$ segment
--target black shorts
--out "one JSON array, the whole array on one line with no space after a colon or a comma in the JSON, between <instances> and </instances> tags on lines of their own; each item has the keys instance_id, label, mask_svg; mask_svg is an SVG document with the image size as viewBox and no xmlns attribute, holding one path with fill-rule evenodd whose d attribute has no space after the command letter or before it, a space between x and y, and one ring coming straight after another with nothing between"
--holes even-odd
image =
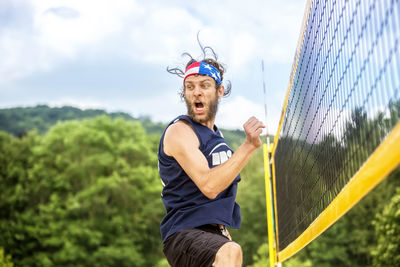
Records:
<instances>
[{"instance_id":1,"label":"black shorts","mask_svg":"<svg viewBox=\"0 0 400 267\"><path fill-rule=\"evenodd\" d=\"M164 249L163 251L169 263L173 267L185 267L189 266L192 267L202 266L207 267L212 266L217 252L224 244L231 241L221 233L221 231L218 226L207 225L190 229L186 229L179 231L166 239L164 243Z\"/></svg>"}]
</instances>

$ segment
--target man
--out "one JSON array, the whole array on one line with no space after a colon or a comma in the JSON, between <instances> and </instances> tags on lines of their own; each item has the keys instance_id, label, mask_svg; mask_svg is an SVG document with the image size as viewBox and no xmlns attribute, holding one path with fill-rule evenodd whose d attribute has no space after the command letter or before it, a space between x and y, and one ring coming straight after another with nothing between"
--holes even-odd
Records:
<instances>
[{"instance_id":1,"label":"man","mask_svg":"<svg viewBox=\"0 0 400 267\"><path fill-rule=\"evenodd\" d=\"M171 266L242 266L242 251L240 246L232 241L225 227L239 228L241 219L240 208L235 201L238 183L241 179L239 174L257 148L261 146L260 134L265 125L252 116L244 125L246 139L235 153L229 148L217 127L214 124L219 100L230 91L230 83L226 91L222 84L224 69L220 63L213 59L205 59L199 62L192 59L187 65L184 75L182 94L187 106L187 115L182 115L178 117L169 124L161 137L158 154L160 175L163 185L162 197L167 213L161 224L161 233L166 257Z\"/></svg>"}]
</instances>

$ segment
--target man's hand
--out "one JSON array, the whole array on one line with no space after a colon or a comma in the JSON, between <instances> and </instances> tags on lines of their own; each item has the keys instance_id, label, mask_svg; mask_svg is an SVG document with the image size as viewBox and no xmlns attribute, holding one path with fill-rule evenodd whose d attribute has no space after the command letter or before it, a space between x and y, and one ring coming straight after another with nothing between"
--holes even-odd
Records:
<instances>
[{"instance_id":1,"label":"man's hand","mask_svg":"<svg viewBox=\"0 0 400 267\"><path fill-rule=\"evenodd\" d=\"M248 120L243 126L246 136L246 143L252 145L255 149L259 148L262 144L260 137L262 130L265 126L263 123L253 116L254 117L249 118Z\"/></svg>"}]
</instances>

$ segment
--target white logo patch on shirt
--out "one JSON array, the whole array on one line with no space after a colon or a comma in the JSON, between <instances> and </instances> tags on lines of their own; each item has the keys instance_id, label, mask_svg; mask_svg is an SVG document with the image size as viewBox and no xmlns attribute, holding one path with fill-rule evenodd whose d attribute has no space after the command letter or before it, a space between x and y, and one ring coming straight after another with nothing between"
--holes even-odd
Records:
<instances>
[{"instance_id":1,"label":"white logo patch on shirt","mask_svg":"<svg viewBox=\"0 0 400 267\"><path fill-rule=\"evenodd\" d=\"M232 157L232 152L229 147L226 143L220 143L212 149L212 151L208 154L212 156L212 165L215 166L222 164ZM222 147L220 146L225 146L229 149L227 150L220 151L218 152L214 152L218 147Z\"/></svg>"}]
</instances>

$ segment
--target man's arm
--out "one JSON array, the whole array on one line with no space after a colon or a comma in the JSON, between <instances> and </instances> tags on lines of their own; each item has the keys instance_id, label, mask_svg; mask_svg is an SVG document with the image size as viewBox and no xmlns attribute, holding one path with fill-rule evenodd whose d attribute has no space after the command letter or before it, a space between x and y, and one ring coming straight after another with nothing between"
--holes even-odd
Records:
<instances>
[{"instance_id":1,"label":"man's arm","mask_svg":"<svg viewBox=\"0 0 400 267\"><path fill-rule=\"evenodd\" d=\"M204 195L211 199L213 199L221 192L229 186L247 163L256 149L261 146L260 134L265 125L252 116L243 126L246 134L246 141L238 148L230 159L224 163L214 168L209 168L208 163L205 157L199 149L199 141L191 126L181 120L167 128L164 140L164 152L168 155L174 157Z\"/></svg>"}]
</instances>

